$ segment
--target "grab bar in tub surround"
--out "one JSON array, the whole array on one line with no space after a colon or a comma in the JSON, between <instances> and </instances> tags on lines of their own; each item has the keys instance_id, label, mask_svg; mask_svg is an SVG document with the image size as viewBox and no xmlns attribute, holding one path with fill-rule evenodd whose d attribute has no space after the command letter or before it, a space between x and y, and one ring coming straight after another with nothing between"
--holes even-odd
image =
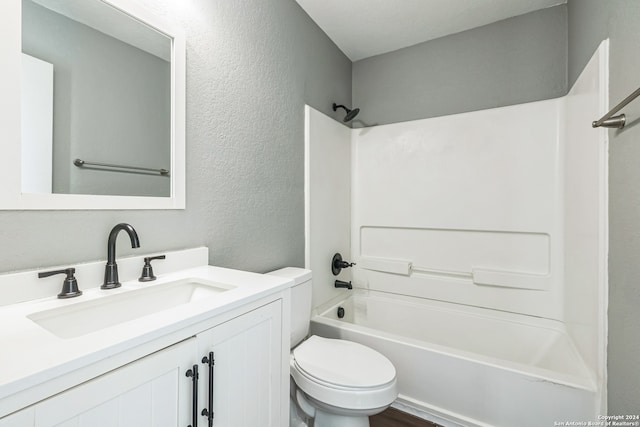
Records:
<instances>
[{"instance_id":1,"label":"grab bar in tub surround","mask_svg":"<svg viewBox=\"0 0 640 427\"><path fill-rule=\"evenodd\" d=\"M440 270L415 266L411 261L405 260L377 258L378 257L362 257L359 262L361 268L368 270L394 274L406 276L410 276L414 273L424 274L432 276L438 276L451 277L469 280L477 285L486 286L492 286L521 289L526 290L549 290L551 278L549 274L538 274L508 271L502 271L483 268L472 267L470 272Z\"/></svg>"}]
</instances>

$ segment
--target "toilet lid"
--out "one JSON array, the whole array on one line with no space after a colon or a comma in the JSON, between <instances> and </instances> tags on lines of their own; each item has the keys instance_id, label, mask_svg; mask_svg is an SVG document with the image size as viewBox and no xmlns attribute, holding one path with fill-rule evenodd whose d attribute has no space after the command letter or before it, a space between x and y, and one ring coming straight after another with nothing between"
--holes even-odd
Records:
<instances>
[{"instance_id":1,"label":"toilet lid","mask_svg":"<svg viewBox=\"0 0 640 427\"><path fill-rule=\"evenodd\" d=\"M296 366L307 374L321 381L344 387L361 388L369 388L382 386L394 380L396 375L395 367L386 357L374 350L358 343L345 340L329 339L316 336L312 336L292 351Z\"/></svg>"}]
</instances>

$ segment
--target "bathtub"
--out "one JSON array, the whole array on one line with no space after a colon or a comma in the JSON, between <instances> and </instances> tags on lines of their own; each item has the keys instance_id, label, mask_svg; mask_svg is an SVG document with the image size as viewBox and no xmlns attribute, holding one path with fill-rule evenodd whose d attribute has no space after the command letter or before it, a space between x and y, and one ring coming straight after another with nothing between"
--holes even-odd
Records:
<instances>
[{"instance_id":1,"label":"bathtub","mask_svg":"<svg viewBox=\"0 0 640 427\"><path fill-rule=\"evenodd\" d=\"M397 370L399 397L393 406L446 426L525 426L538 427L559 425L568 421L595 421L598 395L596 383L560 322L503 312L366 290L355 290L345 299L318 307L311 323L311 333L325 337L346 339L361 343L379 351L392 361ZM344 308L344 318L337 318L338 307Z\"/></svg>"}]
</instances>

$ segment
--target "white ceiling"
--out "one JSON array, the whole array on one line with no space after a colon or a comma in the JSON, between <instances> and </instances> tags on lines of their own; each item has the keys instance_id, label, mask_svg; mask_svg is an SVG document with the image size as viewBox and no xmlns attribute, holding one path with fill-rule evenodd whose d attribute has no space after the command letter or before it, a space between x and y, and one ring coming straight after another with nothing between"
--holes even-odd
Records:
<instances>
[{"instance_id":1,"label":"white ceiling","mask_svg":"<svg viewBox=\"0 0 640 427\"><path fill-rule=\"evenodd\" d=\"M373 56L484 25L504 19L560 4L566 3L566 0L296 0L309 15L350 59L354 61Z\"/></svg>"}]
</instances>

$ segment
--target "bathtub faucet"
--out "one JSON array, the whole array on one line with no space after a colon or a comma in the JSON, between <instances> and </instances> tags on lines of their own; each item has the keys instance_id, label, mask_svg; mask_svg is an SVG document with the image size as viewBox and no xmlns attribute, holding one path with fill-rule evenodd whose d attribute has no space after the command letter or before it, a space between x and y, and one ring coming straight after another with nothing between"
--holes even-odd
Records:
<instances>
[{"instance_id":1,"label":"bathtub faucet","mask_svg":"<svg viewBox=\"0 0 640 427\"><path fill-rule=\"evenodd\" d=\"M334 286L337 288L345 288L351 290L352 288L352 286L351 281L347 282L339 280L335 280Z\"/></svg>"}]
</instances>

